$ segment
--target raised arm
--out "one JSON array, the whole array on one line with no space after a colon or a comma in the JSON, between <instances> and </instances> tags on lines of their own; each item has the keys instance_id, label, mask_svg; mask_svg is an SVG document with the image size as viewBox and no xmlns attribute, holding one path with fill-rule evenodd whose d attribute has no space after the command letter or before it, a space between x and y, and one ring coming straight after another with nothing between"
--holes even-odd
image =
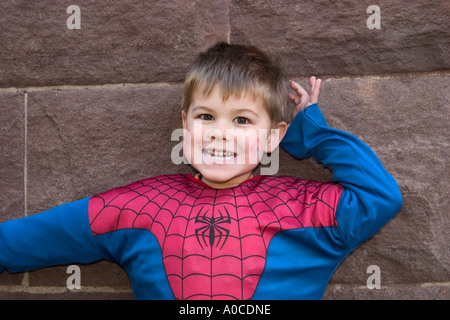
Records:
<instances>
[{"instance_id":1,"label":"raised arm","mask_svg":"<svg viewBox=\"0 0 450 320\"><path fill-rule=\"evenodd\" d=\"M402 199L398 185L392 176L388 173L372 150L363 142L351 134L329 127L316 102L320 88L316 81L315 89L309 98L304 100L308 106L303 110L299 110L289 127L287 132L280 146L297 159L304 159L312 156L325 167L332 171L332 180L342 185L344 190L339 203L336 217L342 237L349 247L354 248L377 231L401 209ZM301 95L306 91L298 89L298 84L291 84L300 96L296 99L292 96L293 103L300 102Z\"/></svg>"}]
</instances>

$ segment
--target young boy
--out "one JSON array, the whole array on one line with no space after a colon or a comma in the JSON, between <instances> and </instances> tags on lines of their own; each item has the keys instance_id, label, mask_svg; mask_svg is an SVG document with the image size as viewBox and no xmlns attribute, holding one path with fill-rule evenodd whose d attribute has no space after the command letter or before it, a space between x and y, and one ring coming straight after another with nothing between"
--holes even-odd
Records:
<instances>
[{"instance_id":1,"label":"young boy","mask_svg":"<svg viewBox=\"0 0 450 320\"><path fill-rule=\"evenodd\" d=\"M34 215L0 224L0 271L19 272L58 264L89 263L103 259L115 261L127 271L136 299L320 299L332 274L341 261L363 241L375 233L401 209L402 199L396 182L385 170L370 148L350 134L328 127L317 104L322 81L310 78L311 96L296 82L289 83L296 93L289 93L281 68L257 48L219 43L200 55L193 64L187 76L182 106L182 120L185 131L184 152L186 158L199 175L163 175L146 179ZM292 156L300 159L312 157L333 171L333 181L324 184L294 177L253 176L253 172L264 153L271 153L280 145ZM289 98L295 105L292 123L286 125L284 114Z\"/></svg>"}]
</instances>

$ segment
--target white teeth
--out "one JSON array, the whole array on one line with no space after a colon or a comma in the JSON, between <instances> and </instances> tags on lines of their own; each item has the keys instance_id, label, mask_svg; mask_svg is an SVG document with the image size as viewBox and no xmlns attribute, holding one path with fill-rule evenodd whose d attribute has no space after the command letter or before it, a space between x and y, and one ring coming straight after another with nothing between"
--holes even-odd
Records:
<instances>
[{"instance_id":1,"label":"white teeth","mask_svg":"<svg viewBox=\"0 0 450 320\"><path fill-rule=\"evenodd\" d=\"M234 152L224 151L226 152L213 149L205 149L205 151L204 151L206 155L211 157L223 159L230 159L234 157Z\"/></svg>"}]
</instances>

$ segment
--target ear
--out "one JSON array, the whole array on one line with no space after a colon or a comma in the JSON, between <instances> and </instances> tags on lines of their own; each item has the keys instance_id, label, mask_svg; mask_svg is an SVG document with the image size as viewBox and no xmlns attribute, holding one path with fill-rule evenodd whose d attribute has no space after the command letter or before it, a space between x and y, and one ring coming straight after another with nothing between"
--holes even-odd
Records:
<instances>
[{"instance_id":1,"label":"ear","mask_svg":"<svg viewBox=\"0 0 450 320\"><path fill-rule=\"evenodd\" d=\"M182 121L183 129L186 129L187 125L186 127L186 114L184 110L181 111Z\"/></svg>"},{"instance_id":2,"label":"ear","mask_svg":"<svg viewBox=\"0 0 450 320\"><path fill-rule=\"evenodd\" d=\"M263 152L270 153L271 153L277 148L284 137L286 133L288 126L286 122L283 121L277 124L278 125L273 126L269 134L266 147Z\"/></svg>"}]
</instances>

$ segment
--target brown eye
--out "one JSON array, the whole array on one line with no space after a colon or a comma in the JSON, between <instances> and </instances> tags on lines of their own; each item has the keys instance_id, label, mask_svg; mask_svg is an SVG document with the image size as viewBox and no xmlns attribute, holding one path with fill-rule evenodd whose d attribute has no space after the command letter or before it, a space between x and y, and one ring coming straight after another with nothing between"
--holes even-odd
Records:
<instances>
[{"instance_id":1,"label":"brown eye","mask_svg":"<svg viewBox=\"0 0 450 320\"><path fill-rule=\"evenodd\" d=\"M237 117L235 120L235 122L241 125L248 124L249 122L249 120L247 118L243 117Z\"/></svg>"},{"instance_id":2,"label":"brown eye","mask_svg":"<svg viewBox=\"0 0 450 320\"><path fill-rule=\"evenodd\" d=\"M213 120L213 116L209 114L202 114L198 117L203 120L209 121Z\"/></svg>"}]
</instances>

